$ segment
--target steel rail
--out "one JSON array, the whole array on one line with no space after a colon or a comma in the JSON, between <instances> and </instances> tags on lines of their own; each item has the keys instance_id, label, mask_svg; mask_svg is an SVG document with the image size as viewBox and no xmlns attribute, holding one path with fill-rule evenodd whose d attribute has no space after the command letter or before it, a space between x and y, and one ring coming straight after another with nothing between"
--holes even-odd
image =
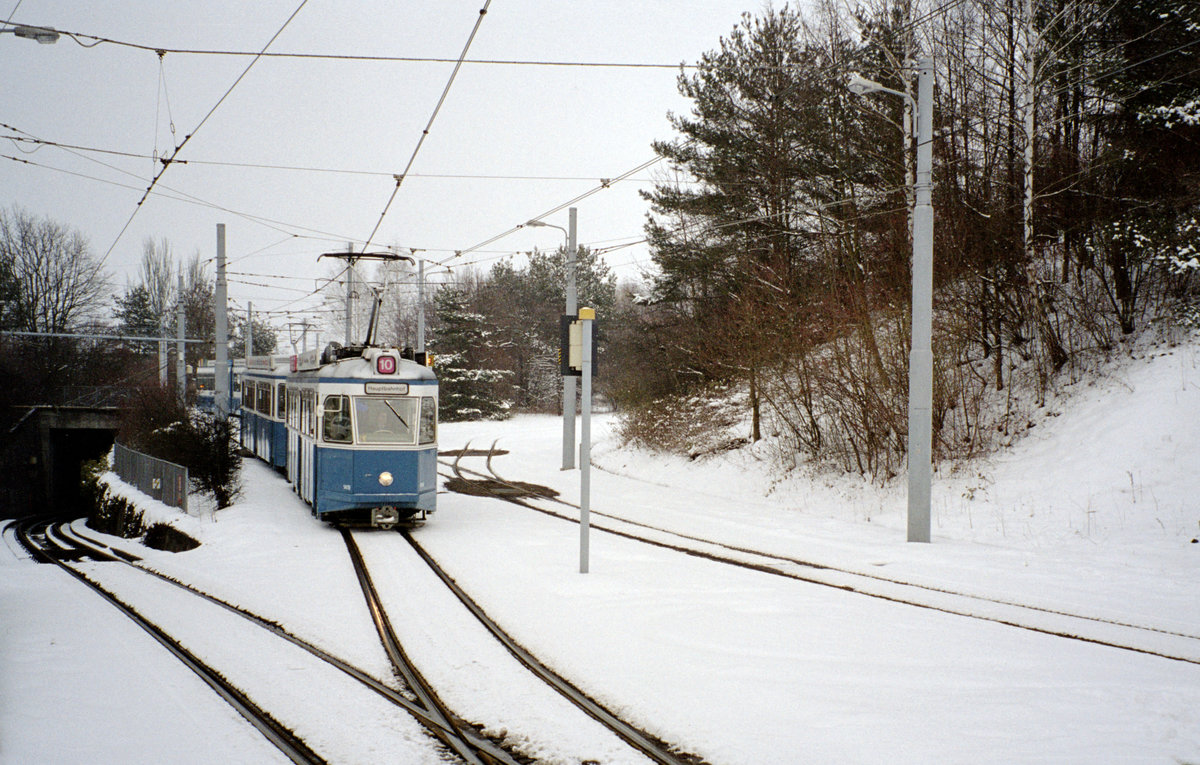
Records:
<instances>
[{"instance_id":1,"label":"steel rail","mask_svg":"<svg viewBox=\"0 0 1200 765\"><path fill-rule=\"evenodd\" d=\"M59 545L62 540L54 541L47 532L45 545L37 544L31 527L20 527L17 531L19 537L38 559L55 564L98 594L155 639L206 683L288 758L299 765L323 765L327 762L290 730L251 700L248 696L159 627L102 585L92 580L60 558L61 551L72 552L61 547L58 553L48 548L52 545ZM51 521L41 521L48 527Z\"/></svg>"},{"instance_id":2,"label":"steel rail","mask_svg":"<svg viewBox=\"0 0 1200 765\"><path fill-rule=\"evenodd\" d=\"M291 633L275 622L152 569L136 564L141 559L117 548L111 547L67 525L60 531L73 541L110 553L140 571L180 588L209 602L219 606L253 623L338 669L369 688L390 702L402 708L426 726L440 726L454 734L454 729L446 728L446 723L430 713L422 706L353 665L315 645Z\"/></svg>"},{"instance_id":3,"label":"steel rail","mask_svg":"<svg viewBox=\"0 0 1200 765\"><path fill-rule=\"evenodd\" d=\"M813 569L869 579L883 583L923 590L939 594L970 599L1002 606L1024 609L1049 615L1094 622L1100 624L1191 640L1200 641L1200 635L1078 613L1010 600L963 592L947 588L914 582L803 560L782 555L734 545L687 534L593 510L592 514L604 517L633 526L744 554L758 556L772 560ZM495 481L514 487L521 486L499 476L492 467L490 453L487 460L487 470ZM577 510L579 506L554 496L531 494ZM484 474L465 469L469 473L486 478ZM628 537L654 543L636 536ZM575 521L567 516L559 516L564 519ZM726 562L738 564L734 559ZM621 532L609 531L621 536Z\"/></svg>"},{"instance_id":4,"label":"steel rail","mask_svg":"<svg viewBox=\"0 0 1200 765\"><path fill-rule=\"evenodd\" d=\"M407 531L401 531L404 537L426 564L488 631L526 668L582 711L653 761L665 765L698 765L704 761L693 755L673 753L668 744L649 735L623 720L541 662L494 621Z\"/></svg>"},{"instance_id":5,"label":"steel rail","mask_svg":"<svg viewBox=\"0 0 1200 765\"><path fill-rule=\"evenodd\" d=\"M969 593L826 565L706 539L592 510L591 514L647 530L745 555L764 558L768 562L760 563L740 560L680 544L673 544L593 523L593 528L621 537L716 562L919 608L986 621L1033 632L1193 664L1200 665L1200 645L1196 646L1196 654L1184 656L1137 645L1136 641L1126 638L1127 642L1023 622L1013 618L975 612L965 606L955 607L922 601L913 596L886 593L870 589L871 584L880 584L927 592L936 595L1043 615L1053 618L1127 630L1134 634L1157 635L1200 644L1199 636L1177 631ZM567 522L578 523L578 519L532 504L525 499L498 492L489 492L490 496ZM514 488L520 486L499 477L494 471L489 475L456 465L455 472L461 478L464 472L488 481L502 483ZM771 565L779 563L794 565L813 572L806 575L779 569ZM572 508L579 507L559 498L527 493L529 499L537 497ZM836 576L867 580L867 584L831 581Z\"/></svg>"},{"instance_id":6,"label":"steel rail","mask_svg":"<svg viewBox=\"0 0 1200 765\"><path fill-rule=\"evenodd\" d=\"M480 765L503 763L507 765L521 765L511 754L478 734L466 723L459 720L440 699L409 658L395 633L352 534L348 529L342 529L342 534L369 610L384 648L396 670L402 675L405 682L424 707L428 715L438 721L437 726L430 726L430 731L448 748L469 763Z\"/></svg>"}]
</instances>

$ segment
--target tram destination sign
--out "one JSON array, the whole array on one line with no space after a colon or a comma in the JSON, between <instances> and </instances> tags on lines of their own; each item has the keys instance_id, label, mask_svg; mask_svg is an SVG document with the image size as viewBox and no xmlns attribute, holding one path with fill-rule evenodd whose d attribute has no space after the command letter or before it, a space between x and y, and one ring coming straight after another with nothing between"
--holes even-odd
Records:
<instances>
[{"instance_id":1,"label":"tram destination sign","mask_svg":"<svg viewBox=\"0 0 1200 765\"><path fill-rule=\"evenodd\" d=\"M409 387L407 383L378 382L365 382L365 391L367 394L394 395L407 395L409 391Z\"/></svg>"}]
</instances>

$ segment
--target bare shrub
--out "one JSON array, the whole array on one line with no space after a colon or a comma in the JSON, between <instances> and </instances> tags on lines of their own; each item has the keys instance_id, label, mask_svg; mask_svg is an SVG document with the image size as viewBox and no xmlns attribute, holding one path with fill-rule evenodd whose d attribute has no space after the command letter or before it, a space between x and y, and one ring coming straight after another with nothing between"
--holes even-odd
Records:
<instances>
[{"instance_id":1,"label":"bare shrub","mask_svg":"<svg viewBox=\"0 0 1200 765\"><path fill-rule=\"evenodd\" d=\"M847 333L811 351L777 364L761 377L760 390L785 443L817 460L831 462L844 470L883 479L895 473L903 458L906 426L906 364L897 335L905 329L898 321L873 328L873 337L867 337L862 330Z\"/></svg>"},{"instance_id":2,"label":"bare shrub","mask_svg":"<svg viewBox=\"0 0 1200 765\"><path fill-rule=\"evenodd\" d=\"M748 439L737 434L737 429L745 425L745 404L730 385L714 384L686 393L667 395L627 411L620 417L619 434L624 441L649 450L685 454L694 459L702 455L715 453L747 443Z\"/></svg>"}]
</instances>

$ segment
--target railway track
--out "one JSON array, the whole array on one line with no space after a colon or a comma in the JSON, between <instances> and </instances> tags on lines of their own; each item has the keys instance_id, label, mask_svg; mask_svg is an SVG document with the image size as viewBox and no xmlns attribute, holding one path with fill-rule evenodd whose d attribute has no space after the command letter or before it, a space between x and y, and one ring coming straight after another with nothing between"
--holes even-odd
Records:
<instances>
[{"instance_id":1,"label":"railway track","mask_svg":"<svg viewBox=\"0 0 1200 765\"><path fill-rule=\"evenodd\" d=\"M768 574L911 606L991 622L1042 634L1200 665L1200 635L1180 631L1031 604L912 581L747 548L668 529L592 509L590 513L592 529L677 552ZM509 481L497 474L492 466L492 453L481 450L473 454L464 449L452 461L438 460L453 474L441 473L447 479L474 484L479 493L570 523L579 523L578 516L567 514L566 507L578 511L580 507L545 491L530 490L530 484ZM486 473L460 466L463 455L486 457Z\"/></svg>"},{"instance_id":2,"label":"railway track","mask_svg":"<svg viewBox=\"0 0 1200 765\"><path fill-rule=\"evenodd\" d=\"M463 605L508 652L530 672L577 708L650 760L661 765L702 765L703 760L694 755L680 752L667 743L639 729L622 719L543 663L510 635L473 600L417 541L408 530L400 533L417 554Z\"/></svg>"},{"instance_id":3,"label":"railway track","mask_svg":"<svg viewBox=\"0 0 1200 765\"><path fill-rule=\"evenodd\" d=\"M98 593L162 642L187 666L195 671L295 763L321 763L326 762L298 738L210 667L190 653L164 630L143 617L117 596L68 564L77 560L118 561L233 613L340 671L416 719L449 751L461 761L478 765L525 765L529 760L516 755L478 733L472 725L457 718L444 707L408 660L386 621L386 615L378 601L357 551L347 532L347 546L360 578L372 617L385 626L381 638L398 675L405 684L408 694L394 689L358 668L284 629L279 624L189 585L138 564L138 558L62 524L44 522L30 531L16 530L16 538L38 560L59 565Z\"/></svg>"},{"instance_id":4,"label":"railway track","mask_svg":"<svg viewBox=\"0 0 1200 765\"><path fill-rule=\"evenodd\" d=\"M441 700L409 658L388 619L386 611L351 530L342 531L347 550L384 649L408 693L400 693L318 647L290 633L272 621L180 581L138 564L141 559L63 524L46 532L57 549L38 553L56 558L118 561L235 614L344 672L418 719L445 748L467 763L521 765L532 761L483 736L474 725L457 717ZM675 751L669 745L627 723L539 661L511 637L472 600L418 543L408 530L401 535L421 559L483 626L529 671L593 719L652 761L661 765L703 765L702 759ZM86 580L83 575L72 570L76 577Z\"/></svg>"},{"instance_id":5,"label":"railway track","mask_svg":"<svg viewBox=\"0 0 1200 765\"><path fill-rule=\"evenodd\" d=\"M526 762L477 733L473 727L458 718L441 700L409 658L395 633L360 551L349 530L343 529L342 534L378 634L393 666L403 677L405 684L415 696L428 721L427 728L449 749L457 754L466 762L486 764Z\"/></svg>"},{"instance_id":6,"label":"railway track","mask_svg":"<svg viewBox=\"0 0 1200 765\"><path fill-rule=\"evenodd\" d=\"M14 530L17 539L38 561L57 565L115 607L152 637L197 675L287 757L295 763L310 765L324 764L326 760L313 751L307 744L239 689L160 627L145 617L117 595L73 567L70 562L84 559L114 561L119 559L89 545L72 543L69 538L54 531L51 519L38 519L31 522L19 522Z\"/></svg>"}]
</instances>

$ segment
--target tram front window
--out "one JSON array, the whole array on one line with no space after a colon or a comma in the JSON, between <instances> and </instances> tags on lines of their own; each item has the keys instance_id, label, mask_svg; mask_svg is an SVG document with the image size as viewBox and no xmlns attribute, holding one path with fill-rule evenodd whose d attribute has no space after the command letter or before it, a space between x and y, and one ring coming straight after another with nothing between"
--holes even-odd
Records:
<instances>
[{"instance_id":1,"label":"tram front window","mask_svg":"<svg viewBox=\"0 0 1200 765\"><path fill-rule=\"evenodd\" d=\"M377 443L410 444L414 442L417 410L417 399L397 397L356 397L354 401L357 436L358 443Z\"/></svg>"}]
</instances>

